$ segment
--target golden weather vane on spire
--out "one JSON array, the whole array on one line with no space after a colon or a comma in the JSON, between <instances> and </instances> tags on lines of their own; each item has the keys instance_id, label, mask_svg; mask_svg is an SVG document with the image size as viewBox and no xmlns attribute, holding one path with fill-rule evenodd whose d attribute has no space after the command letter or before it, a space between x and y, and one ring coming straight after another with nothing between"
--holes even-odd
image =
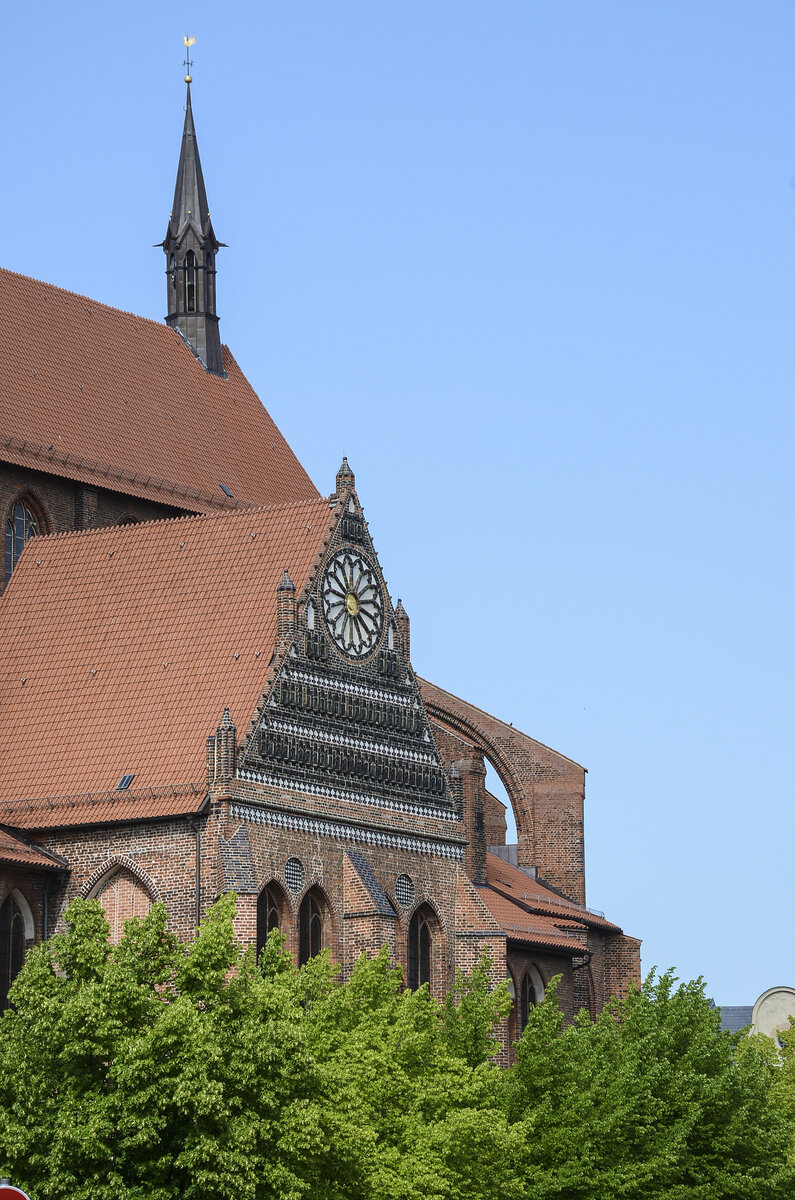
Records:
<instances>
[{"instance_id":1,"label":"golden weather vane on spire","mask_svg":"<svg viewBox=\"0 0 795 1200\"><path fill-rule=\"evenodd\" d=\"M184 80L188 84L192 82L191 69L193 65L190 54L190 47L194 45L197 40L195 36L184 36L183 41L186 48L186 58L183 64L188 69Z\"/></svg>"}]
</instances>

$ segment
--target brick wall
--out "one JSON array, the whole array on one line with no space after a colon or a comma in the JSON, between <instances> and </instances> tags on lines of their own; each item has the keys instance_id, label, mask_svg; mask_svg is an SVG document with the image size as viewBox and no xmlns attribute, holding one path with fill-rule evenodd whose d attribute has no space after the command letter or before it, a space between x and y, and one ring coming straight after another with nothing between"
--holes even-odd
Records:
<instances>
[{"instance_id":1,"label":"brick wall","mask_svg":"<svg viewBox=\"0 0 795 1200\"><path fill-rule=\"evenodd\" d=\"M441 728L456 733L479 749L496 769L508 793L516 819L518 835L518 859L521 866L537 866L539 877L578 903L585 903L584 831L583 816L585 770L574 762L488 714L425 681L421 681L422 694L438 740Z\"/></svg>"},{"instance_id":2,"label":"brick wall","mask_svg":"<svg viewBox=\"0 0 795 1200\"><path fill-rule=\"evenodd\" d=\"M76 896L95 895L104 881L119 871L128 871L151 899L165 902L171 927L180 937L187 938L192 935L196 922L196 893L195 888L196 838L194 827L184 817L170 820L134 823L97 828L83 827L66 830L50 830L38 834L35 839L46 848L65 857L71 866L68 880L50 900L49 934L60 928L63 909ZM202 913L216 897L215 880L210 861L215 829L214 818L203 818L201 822L201 867L200 906Z\"/></svg>"}]
</instances>

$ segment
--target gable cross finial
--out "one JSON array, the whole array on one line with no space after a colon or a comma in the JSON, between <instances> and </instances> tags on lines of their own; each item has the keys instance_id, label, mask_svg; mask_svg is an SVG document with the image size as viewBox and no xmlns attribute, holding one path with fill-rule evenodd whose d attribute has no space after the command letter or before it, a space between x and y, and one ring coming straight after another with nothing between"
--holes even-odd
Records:
<instances>
[{"instance_id":1,"label":"gable cross finial","mask_svg":"<svg viewBox=\"0 0 795 1200\"><path fill-rule=\"evenodd\" d=\"M194 45L197 40L195 36L187 35L183 37L183 41L186 48L186 58L183 63L187 70L185 77L185 82L189 84L192 82L191 70L193 65L190 53L190 47Z\"/></svg>"}]
</instances>

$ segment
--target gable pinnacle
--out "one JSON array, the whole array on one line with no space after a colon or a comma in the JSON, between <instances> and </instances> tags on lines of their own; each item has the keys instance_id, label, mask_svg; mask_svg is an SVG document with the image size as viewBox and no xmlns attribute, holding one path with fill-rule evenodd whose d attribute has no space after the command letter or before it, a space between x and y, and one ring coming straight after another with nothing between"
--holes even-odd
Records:
<instances>
[{"instance_id":1,"label":"gable pinnacle","mask_svg":"<svg viewBox=\"0 0 795 1200\"><path fill-rule=\"evenodd\" d=\"M277 588L277 592L286 592L295 593L295 587L291 580L287 568L284 571L283 577Z\"/></svg>"},{"instance_id":2,"label":"gable pinnacle","mask_svg":"<svg viewBox=\"0 0 795 1200\"><path fill-rule=\"evenodd\" d=\"M347 458L344 456L336 477L336 490L338 495L348 488L353 488L355 485L355 479L354 474L349 465Z\"/></svg>"}]
</instances>

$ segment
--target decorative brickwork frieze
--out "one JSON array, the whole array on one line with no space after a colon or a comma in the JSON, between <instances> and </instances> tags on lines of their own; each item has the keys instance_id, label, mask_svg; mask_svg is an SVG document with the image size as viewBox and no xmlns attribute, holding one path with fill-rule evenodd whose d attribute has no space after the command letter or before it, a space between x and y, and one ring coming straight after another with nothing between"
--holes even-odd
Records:
<instances>
[{"instance_id":1,"label":"decorative brickwork frieze","mask_svg":"<svg viewBox=\"0 0 795 1200\"><path fill-rule=\"evenodd\" d=\"M238 775L283 789L333 795L339 798L367 796L374 802L453 813L447 781L415 677L403 649L397 624L364 517L355 494L350 467L343 467L337 481L339 489L334 522L322 555L300 599L300 622L296 616L295 593L286 571L278 592L279 628L276 649L278 670L268 695L264 697L256 733L247 741L240 758Z\"/></svg>"}]
</instances>

